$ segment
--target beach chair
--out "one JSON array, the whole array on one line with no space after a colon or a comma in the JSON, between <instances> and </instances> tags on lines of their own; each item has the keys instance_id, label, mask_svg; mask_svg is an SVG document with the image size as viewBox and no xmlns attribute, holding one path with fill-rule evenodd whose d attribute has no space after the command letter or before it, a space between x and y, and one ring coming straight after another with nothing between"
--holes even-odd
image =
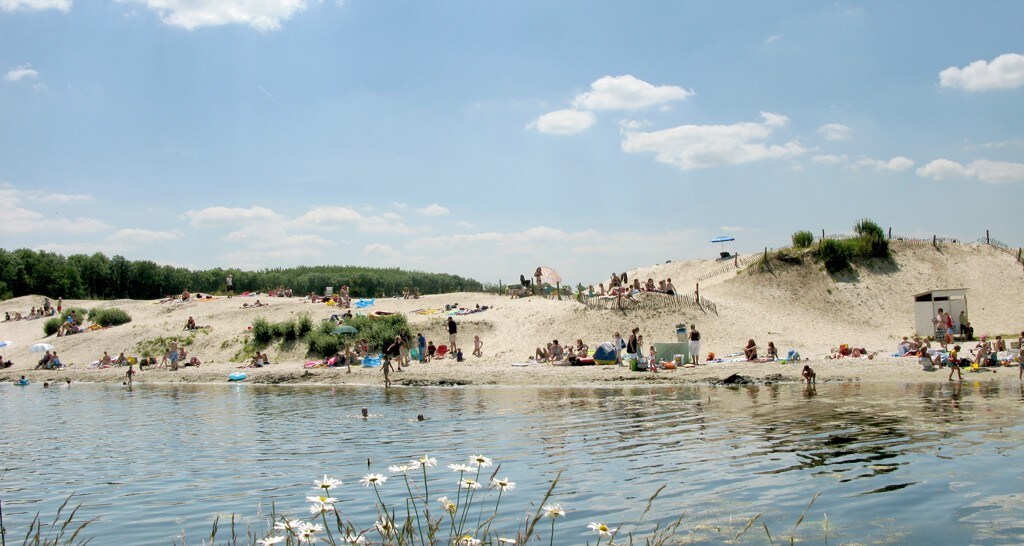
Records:
<instances>
[{"instance_id":1,"label":"beach chair","mask_svg":"<svg viewBox=\"0 0 1024 546\"><path fill-rule=\"evenodd\" d=\"M435 357L438 358L444 358L446 355L448 351L448 347L445 345L438 345L436 349Z\"/></svg>"}]
</instances>

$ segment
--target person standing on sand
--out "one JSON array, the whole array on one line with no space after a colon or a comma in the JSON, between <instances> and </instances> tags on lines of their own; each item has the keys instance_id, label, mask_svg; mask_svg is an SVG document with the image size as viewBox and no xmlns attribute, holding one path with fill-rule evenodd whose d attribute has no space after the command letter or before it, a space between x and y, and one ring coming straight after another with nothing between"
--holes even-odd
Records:
<instances>
[{"instance_id":1,"label":"person standing on sand","mask_svg":"<svg viewBox=\"0 0 1024 546\"><path fill-rule=\"evenodd\" d=\"M233 283L233 279L231 274L228 274L226 278L226 286L229 297L233 296L234 294Z\"/></svg>"},{"instance_id":2,"label":"person standing on sand","mask_svg":"<svg viewBox=\"0 0 1024 546\"><path fill-rule=\"evenodd\" d=\"M944 350L946 347L946 322L943 309L939 307L937 315L932 321L935 329L935 338Z\"/></svg>"},{"instance_id":3,"label":"person standing on sand","mask_svg":"<svg viewBox=\"0 0 1024 546\"><path fill-rule=\"evenodd\" d=\"M59 297L58 300L56 310L57 308L57 313L60 314L62 310L62 301L63 303L62 297Z\"/></svg>"},{"instance_id":4,"label":"person standing on sand","mask_svg":"<svg viewBox=\"0 0 1024 546\"><path fill-rule=\"evenodd\" d=\"M699 364L700 350L700 341L701 337L699 332L696 328L694 324L690 324L689 341L689 351L691 362L695 365Z\"/></svg>"},{"instance_id":5,"label":"person standing on sand","mask_svg":"<svg viewBox=\"0 0 1024 546\"><path fill-rule=\"evenodd\" d=\"M447 322L447 326L449 337L450 345L449 349L453 355L457 348L457 325L453 317L449 316Z\"/></svg>"},{"instance_id":6,"label":"person standing on sand","mask_svg":"<svg viewBox=\"0 0 1024 546\"><path fill-rule=\"evenodd\" d=\"M483 343L480 339L478 335L474 337L474 349L472 354L477 357L482 357L482 347Z\"/></svg>"},{"instance_id":7,"label":"person standing on sand","mask_svg":"<svg viewBox=\"0 0 1024 546\"><path fill-rule=\"evenodd\" d=\"M392 370L391 359L389 355L385 354L384 361L382 365L382 369L384 376L385 389L391 387L390 374Z\"/></svg>"},{"instance_id":8,"label":"person standing on sand","mask_svg":"<svg viewBox=\"0 0 1024 546\"><path fill-rule=\"evenodd\" d=\"M425 338L422 333L417 333L417 343L419 362L421 363L425 362L426 356L426 350L427 342Z\"/></svg>"},{"instance_id":9,"label":"person standing on sand","mask_svg":"<svg viewBox=\"0 0 1024 546\"><path fill-rule=\"evenodd\" d=\"M639 327L634 327L632 330L629 338L626 345L626 355L632 354L635 356L639 356L638 353L639 349L638 338Z\"/></svg>"},{"instance_id":10,"label":"person standing on sand","mask_svg":"<svg viewBox=\"0 0 1024 546\"><path fill-rule=\"evenodd\" d=\"M622 362L620 354L624 344L620 333L616 332L613 336L613 341L612 341L614 353L614 360L617 365L622 366Z\"/></svg>"}]
</instances>

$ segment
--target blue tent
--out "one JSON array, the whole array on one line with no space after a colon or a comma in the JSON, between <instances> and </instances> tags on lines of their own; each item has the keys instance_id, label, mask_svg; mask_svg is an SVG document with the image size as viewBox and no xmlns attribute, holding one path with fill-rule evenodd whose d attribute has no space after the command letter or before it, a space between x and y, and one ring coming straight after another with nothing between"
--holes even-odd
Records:
<instances>
[{"instance_id":1,"label":"blue tent","mask_svg":"<svg viewBox=\"0 0 1024 546\"><path fill-rule=\"evenodd\" d=\"M615 351L612 343L608 342L604 342L595 349L593 357L596 364L603 365L615 364Z\"/></svg>"}]
</instances>

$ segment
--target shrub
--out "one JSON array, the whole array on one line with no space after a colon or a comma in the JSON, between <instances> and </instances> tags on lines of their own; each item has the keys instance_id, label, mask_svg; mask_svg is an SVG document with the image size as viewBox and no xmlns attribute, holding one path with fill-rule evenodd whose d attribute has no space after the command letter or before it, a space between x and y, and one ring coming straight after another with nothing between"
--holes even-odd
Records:
<instances>
[{"instance_id":1,"label":"shrub","mask_svg":"<svg viewBox=\"0 0 1024 546\"><path fill-rule=\"evenodd\" d=\"M127 323L132 320L129 314L123 310L118 308L113 308L109 309L105 309L93 310L90 314L90 320L103 327L115 326Z\"/></svg>"},{"instance_id":2,"label":"shrub","mask_svg":"<svg viewBox=\"0 0 1024 546\"><path fill-rule=\"evenodd\" d=\"M80 326L84 322L89 314L89 311L83 308L73 308L69 307L64 309L61 313L60 317L62 321L66 321L67 318L73 311L75 315L75 324Z\"/></svg>"},{"instance_id":3,"label":"shrub","mask_svg":"<svg viewBox=\"0 0 1024 546\"><path fill-rule=\"evenodd\" d=\"M254 320L252 326L252 332L254 344L259 348L262 348L272 342L276 334L274 326L270 324L267 320L261 317Z\"/></svg>"},{"instance_id":4,"label":"shrub","mask_svg":"<svg viewBox=\"0 0 1024 546\"><path fill-rule=\"evenodd\" d=\"M879 225L868 219L863 219L854 224L854 230L859 236L856 241L856 256L865 259L869 258L890 259L889 245L885 233Z\"/></svg>"},{"instance_id":5,"label":"shrub","mask_svg":"<svg viewBox=\"0 0 1024 546\"><path fill-rule=\"evenodd\" d=\"M302 314L297 321L297 336L301 338L305 336L313 330L313 324L312 320L308 314Z\"/></svg>"},{"instance_id":6,"label":"shrub","mask_svg":"<svg viewBox=\"0 0 1024 546\"><path fill-rule=\"evenodd\" d=\"M372 350L383 351L394 339L398 334L409 334L408 324L405 315L391 315L377 318L371 318L363 316L357 316L345 321L345 324L355 327L358 331L355 337L367 339Z\"/></svg>"},{"instance_id":7,"label":"shrub","mask_svg":"<svg viewBox=\"0 0 1024 546\"><path fill-rule=\"evenodd\" d=\"M854 256L853 245L850 241L842 241L830 239L824 239L818 246L815 256L823 262L827 271L832 274L840 272L850 268L850 260Z\"/></svg>"},{"instance_id":8,"label":"shrub","mask_svg":"<svg viewBox=\"0 0 1024 546\"><path fill-rule=\"evenodd\" d=\"M325 333L318 331L309 333L306 337L308 345L308 356L327 357L337 353L344 348L341 336L330 333Z\"/></svg>"},{"instance_id":9,"label":"shrub","mask_svg":"<svg viewBox=\"0 0 1024 546\"><path fill-rule=\"evenodd\" d=\"M854 230L858 235L872 237L881 239L885 239L886 237L884 230L876 223L869 219L862 219L854 224Z\"/></svg>"},{"instance_id":10,"label":"shrub","mask_svg":"<svg viewBox=\"0 0 1024 546\"><path fill-rule=\"evenodd\" d=\"M276 337L282 338L286 342L291 342L296 340L298 336L298 327L296 321L292 319L281 322L274 325Z\"/></svg>"},{"instance_id":11,"label":"shrub","mask_svg":"<svg viewBox=\"0 0 1024 546\"><path fill-rule=\"evenodd\" d=\"M43 325L44 335L48 336L52 335L57 332L64 321L61 318L55 317L45 320Z\"/></svg>"},{"instance_id":12,"label":"shrub","mask_svg":"<svg viewBox=\"0 0 1024 546\"><path fill-rule=\"evenodd\" d=\"M806 248L811 246L814 241L814 235L810 231L803 230L792 233L792 243L795 248Z\"/></svg>"}]
</instances>

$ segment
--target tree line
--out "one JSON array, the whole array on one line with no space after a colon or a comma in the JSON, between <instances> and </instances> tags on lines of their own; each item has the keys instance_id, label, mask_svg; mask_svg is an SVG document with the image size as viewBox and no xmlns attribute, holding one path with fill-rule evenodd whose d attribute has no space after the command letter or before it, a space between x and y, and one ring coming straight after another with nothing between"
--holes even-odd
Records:
<instances>
[{"instance_id":1,"label":"tree line","mask_svg":"<svg viewBox=\"0 0 1024 546\"><path fill-rule=\"evenodd\" d=\"M321 295L327 287L349 286L351 295L358 297L374 297L399 294L406 288L416 288L423 294L482 290L481 282L454 275L401 270L397 268L378 268L347 266L305 266L249 271L219 268L196 270L159 264L148 260L129 260L119 255L108 257L102 253L64 255L28 249L0 250L0 299L36 294L69 299L155 299L189 290L193 293L225 293L226 277L231 274L235 292L266 291L282 287L292 289L296 297L313 292Z\"/></svg>"}]
</instances>

